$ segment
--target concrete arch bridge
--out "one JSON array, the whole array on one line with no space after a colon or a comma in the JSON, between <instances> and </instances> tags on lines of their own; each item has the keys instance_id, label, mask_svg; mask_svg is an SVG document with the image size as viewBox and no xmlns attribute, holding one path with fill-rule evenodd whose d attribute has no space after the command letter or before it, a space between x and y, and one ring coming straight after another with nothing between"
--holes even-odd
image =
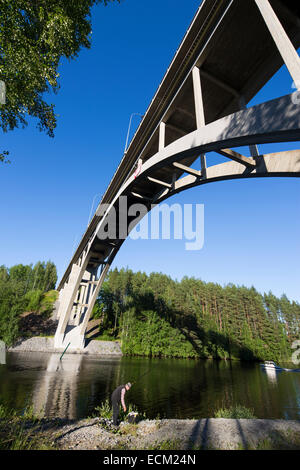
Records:
<instances>
[{"instance_id":1,"label":"concrete arch bridge","mask_svg":"<svg viewBox=\"0 0 300 470\"><path fill-rule=\"evenodd\" d=\"M86 328L94 305L105 277L117 253L133 226L133 219L125 218L119 203L122 197L126 197L127 205L141 203L150 211L153 206L177 193L192 187L228 179L267 177L300 177L300 150L261 154L259 146L266 143L298 142L300 138L300 60L296 49L300 46L300 5L292 0L203 0L136 132L116 171L59 284L58 326L55 337L55 347L62 350L70 343L69 349L84 349ZM291 77L291 88L282 95L271 100L251 107L246 106L258 92L285 63ZM119 228L113 236L105 239L98 234L104 233L113 212ZM206 156L214 152L229 160L209 167ZM241 152L240 147L249 147L248 156Z\"/></svg>"}]
</instances>

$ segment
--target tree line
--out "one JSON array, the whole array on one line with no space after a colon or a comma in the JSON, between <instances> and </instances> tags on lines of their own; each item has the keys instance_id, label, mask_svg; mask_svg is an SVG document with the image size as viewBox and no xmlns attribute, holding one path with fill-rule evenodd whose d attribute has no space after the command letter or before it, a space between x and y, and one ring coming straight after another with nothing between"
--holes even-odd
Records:
<instances>
[{"instance_id":1,"label":"tree line","mask_svg":"<svg viewBox=\"0 0 300 470\"><path fill-rule=\"evenodd\" d=\"M103 339L120 339L123 353L130 355L138 355L158 357L168 356L172 357L256 360L289 360L292 353L291 344L300 337L300 303L289 300L284 294L279 298L270 292L262 295L253 287L237 286L231 283L225 286L192 278L184 277L180 282L160 273L152 273L148 275L142 272L133 273L130 269L115 269L109 272L93 311L94 318L101 318L100 335Z\"/></svg>"},{"instance_id":2,"label":"tree line","mask_svg":"<svg viewBox=\"0 0 300 470\"><path fill-rule=\"evenodd\" d=\"M100 292L93 311L93 318L100 318L99 339L120 341L124 355L139 355L151 357L211 358L222 359L267 360L281 361L290 359L293 351L291 347L294 341L300 339L300 303L289 300L285 294L279 298L270 292L261 294L253 287L237 286L231 283L225 286L192 278L184 277L181 281L177 281L161 273L152 273L148 275L143 272L134 272L129 269L114 269L109 272ZM52 311L56 295L55 287L57 280L57 273L55 264L49 261L28 265L17 265L10 268L0 265L0 339L10 346L19 336L19 321L22 312L36 312L47 315Z\"/></svg>"},{"instance_id":3,"label":"tree line","mask_svg":"<svg viewBox=\"0 0 300 470\"><path fill-rule=\"evenodd\" d=\"M44 262L39 261L34 265L25 265L19 264L8 268L4 265L0 266L0 339L4 341L7 345L11 345L19 337L19 324L20 316L23 312L30 311L39 311L40 309L46 314L52 311L52 307L55 296L46 294L54 290L57 280L57 272L55 264L50 261Z\"/></svg>"}]
</instances>

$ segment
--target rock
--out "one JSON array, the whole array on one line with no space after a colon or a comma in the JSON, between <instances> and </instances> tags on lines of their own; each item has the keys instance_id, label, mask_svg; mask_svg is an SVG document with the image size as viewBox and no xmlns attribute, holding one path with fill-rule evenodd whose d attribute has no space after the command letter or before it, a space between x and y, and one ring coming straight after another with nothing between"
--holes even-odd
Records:
<instances>
[{"instance_id":1,"label":"rock","mask_svg":"<svg viewBox=\"0 0 300 470\"><path fill-rule=\"evenodd\" d=\"M128 423L133 424L137 424L140 420L141 419L138 414L139 413L134 412L130 412L129 414L128 412L127 419Z\"/></svg>"},{"instance_id":2,"label":"rock","mask_svg":"<svg viewBox=\"0 0 300 470\"><path fill-rule=\"evenodd\" d=\"M60 353L64 350L56 350L54 347L54 337L40 337L39 336L26 339L19 339L17 343L12 347L8 348L8 351L29 352L45 352L52 353L56 352ZM121 357L122 353L120 345L118 342L109 341L105 341L91 340L83 350L77 350L75 351L70 349L66 351L66 354L85 354L105 356Z\"/></svg>"}]
</instances>

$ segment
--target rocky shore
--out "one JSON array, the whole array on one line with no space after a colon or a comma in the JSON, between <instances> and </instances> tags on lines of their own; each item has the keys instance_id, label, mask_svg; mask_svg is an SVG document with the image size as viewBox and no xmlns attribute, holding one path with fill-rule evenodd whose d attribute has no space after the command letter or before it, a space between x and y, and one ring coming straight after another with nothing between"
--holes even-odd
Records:
<instances>
[{"instance_id":1,"label":"rocky shore","mask_svg":"<svg viewBox=\"0 0 300 470\"><path fill-rule=\"evenodd\" d=\"M8 348L8 351L25 352L50 352L48 353L62 352L54 348L54 337L31 337L33 338L19 340L13 347ZM87 345L82 351L68 351L65 353L74 353L95 355L106 356L122 356L121 348L119 342L107 341L90 340Z\"/></svg>"},{"instance_id":2,"label":"rocky shore","mask_svg":"<svg viewBox=\"0 0 300 470\"><path fill-rule=\"evenodd\" d=\"M112 427L109 421L101 418L91 418L79 421L46 420L40 431L47 440L58 449L65 450L185 450L215 449L226 450L261 449L300 449L300 421L256 419L219 419L215 418L195 420L179 420L175 419L151 420L144 420L136 424L122 422L117 430Z\"/></svg>"}]
</instances>

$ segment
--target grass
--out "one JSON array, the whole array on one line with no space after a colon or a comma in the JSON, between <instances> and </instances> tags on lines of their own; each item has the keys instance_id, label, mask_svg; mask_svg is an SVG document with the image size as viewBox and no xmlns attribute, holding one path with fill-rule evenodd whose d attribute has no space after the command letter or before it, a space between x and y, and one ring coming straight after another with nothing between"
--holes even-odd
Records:
<instances>
[{"instance_id":1,"label":"grass","mask_svg":"<svg viewBox=\"0 0 300 470\"><path fill-rule=\"evenodd\" d=\"M238 419L256 419L256 417L254 414L254 410L250 409L238 404L238 405L231 406L230 408L224 408L220 409L216 412L215 413L214 417L217 418Z\"/></svg>"},{"instance_id":2,"label":"grass","mask_svg":"<svg viewBox=\"0 0 300 470\"><path fill-rule=\"evenodd\" d=\"M122 426L120 429L120 434L123 435L127 436L132 436L136 437L137 436L137 432L138 428L137 424L133 424L127 423L123 425Z\"/></svg>"},{"instance_id":3,"label":"grass","mask_svg":"<svg viewBox=\"0 0 300 470\"><path fill-rule=\"evenodd\" d=\"M160 450L164 451L169 450L183 450L183 446L182 442L178 439L179 440L167 440L159 442L157 442L153 445L146 448L149 450Z\"/></svg>"},{"instance_id":4,"label":"grass","mask_svg":"<svg viewBox=\"0 0 300 470\"><path fill-rule=\"evenodd\" d=\"M48 313L53 311L54 304L58 298L58 292L54 290L47 292L43 295L40 306L39 313Z\"/></svg>"},{"instance_id":5,"label":"grass","mask_svg":"<svg viewBox=\"0 0 300 470\"><path fill-rule=\"evenodd\" d=\"M93 417L97 417L107 419L112 419L112 409L110 405L110 403L108 399L106 399L105 402L101 403L101 405L97 406L94 411L93 416Z\"/></svg>"},{"instance_id":6,"label":"grass","mask_svg":"<svg viewBox=\"0 0 300 470\"><path fill-rule=\"evenodd\" d=\"M93 339L93 340L100 341L118 342L120 341L120 340L114 337L110 336L106 334L103 334L98 336L94 338Z\"/></svg>"},{"instance_id":7,"label":"grass","mask_svg":"<svg viewBox=\"0 0 300 470\"><path fill-rule=\"evenodd\" d=\"M109 399L106 399L103 403L95 408L93 415L93 417L97 417L105 419L112 419L112 408ZM127 414L133 412L138 413L140 419L146 419L146 418L145 414L141 413L136 409L134 405L130 404L127 407L127 409L126 414L121 407L118 419L121 421L125 421L126 419Z\"/></svg>"},{"instance_id":8,"label":"grass","mask_svg":"<svg viewBox=\"0 0 300 470\"><path fill-rule=\"evenodd\" d=\"M33 406L26 407L21 414L15 410L11 409L0 403L0 450L56 450L55 443L60 434L59 432L55 437L52 430L45 431L46 427L42 415L35 414ZM249 443L246 448L242 443L237 446L236 450L300 450L300 432L295 432L290 429L272 431L269 436L258 442ZM117 434L120 438L114 443L112 439L112 447L106 445L106 450L125 450L129 449L134 450L133 446L138 435L138 425L131 423L125 423L112 434ZM196 445L191 441L185 442L181 439L171 439L153 442L145 447L149 450L158 450L162 451L175 450L211 450L215 447L209 447ZM215 417L239 419L240 418L253 418L253 410L250 410L240 405L226 409L222 409L217 412ZM112 412L109 400L106 400L99 406L95 410L97 417L111 419ZM130 403L127 411L136 411ZM125 420L126 416L123 411L120 415L121 420Z\"/></svg>"},{"instance_id":9,"label":"grass","mask_svg":"<svg viewBox=\"0 0 300 470\"><path fill-rule=\"evenodd\" d=\"M273 432L270 437L265 439L257 444L249 447L249 450L300 450L300 433L295 432L290 431L292 430L288 430L282 433L277 432Z\"/></svg>"},{"instance_id":10,"label":"grass","mask_svg":"<svg viewBox=\"0 0 300 470\"><path fill-rule=\"evenodd\" d=\"M19 414L14 410L10 409L4 405L0 403L0 450L54 450L55 448L53 444L48 440L46 436L41 433L41 417L35 415L32 407L26 408L23 412L23 414Z\"/></svg>"}]
</instances>

